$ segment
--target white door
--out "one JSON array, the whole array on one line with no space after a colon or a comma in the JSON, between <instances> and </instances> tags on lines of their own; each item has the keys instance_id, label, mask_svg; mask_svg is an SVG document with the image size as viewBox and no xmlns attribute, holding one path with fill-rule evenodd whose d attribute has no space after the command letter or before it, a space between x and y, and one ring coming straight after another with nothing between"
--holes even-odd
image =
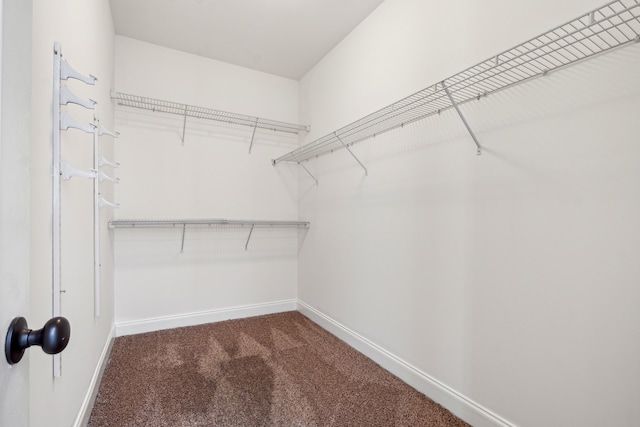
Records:
<instances>
[{"instance_id":1,"label":"white door","mask_svg":"<svg viewBox=\"0 0 640 427\"><path fill-rule=\"evenodd\" d=\"M12 365L8 363L4 354L6 333L12 319L18 315L29 319L29 233L30 225L29 138L31 37L31 1L17 0L0 0L0 335L2 343L2 354L0 362L0 426L28 427L29 407L29 357L27 352L20 363Z\"/></svg>"}]
</instances>

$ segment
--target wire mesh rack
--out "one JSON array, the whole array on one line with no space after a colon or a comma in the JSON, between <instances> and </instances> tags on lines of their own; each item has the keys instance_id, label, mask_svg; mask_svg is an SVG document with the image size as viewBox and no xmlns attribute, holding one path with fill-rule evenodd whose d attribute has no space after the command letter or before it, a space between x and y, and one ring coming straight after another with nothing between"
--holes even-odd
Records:
<instances>
[{"instance_id":1,"label":"wire mesh rack","mask_svg":"<svg viewBox=\"0 0 640 427\"><path fill-rule=\"evenodd\" d=\"M248 227L273 227L296 228L309 228L311 223L302 221L280 221L258 220L240 220L218 219L172 219L162 220L140 219L123 219L119 220L113 220L109 222L109 227L113 229L118 228L166 228L190 226L198 227L199 226L225 226Z\"/></svg>"},{"instance_id":2,"label":"wire mesh rack","mask_svg":"<svg viewBox=\"0 0 640 427\"><path fill-rule=\"evenodd\" d=\"M310 227L310 223L303 221L284 221L262 220L239 220L217 219L171 219L163 220L141 219L122 219L109 221L109 228L113 229L120 228L168 228L181 229L182 235L180 252L184 253L185 239L187 228L206 228L229 227L249 229L244 249L248 250L249 243L253 234L254 229L259 228L292 228L306 230Z\"/></svg>"},{"instance_id":3,"label":"wire mesh rack","mask_svg":"<svg viewBox=\"0 0 640 427\"><path fill-rule=\"evenodd\" d=\"M119 106L124 106L142 109L155 112L160 112L177 115L181 116L227 123L237 125L282 132L297 134L308 131L308 127L303 125L289 123L224 111L178 103L169 101L116 92L112 92L111 96Z\"/></svg>"},{"instance_id":4,"label":"wire mesh rack","mask_svg":"<svg viewBox=\"0 0 640 427\"><path fill-rule=\"evenodd\" d=\"M487 95L516 85L594 56L628 44L640 41L640 0L616 0L503 52L431 86L351 123L334 132L302 146L272 161L274 165L280 162L301 162L345 148L372 137L422 119ZM475 137L465 121L469 131L480 149Z\"/></svg>"}]
</instances>

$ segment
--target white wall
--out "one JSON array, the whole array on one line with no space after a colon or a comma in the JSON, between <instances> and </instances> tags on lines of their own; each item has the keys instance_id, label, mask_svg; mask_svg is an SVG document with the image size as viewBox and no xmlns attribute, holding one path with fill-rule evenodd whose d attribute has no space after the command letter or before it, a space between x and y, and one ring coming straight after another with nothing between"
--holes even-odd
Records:
<instances>
[{"instance_id":1,"label":"white wall","mask_svg":"<svg viewBox=\"0 0 640 427\"><path fill-rule=\"evenodd\" d=\"M248 153L253 129L189 119L186 126L185 143L181 143L183 121L181 117L118 106L116 110L116 125L121 134L116 146L116 158L122 165L118 172L121 182L116 189L116 199L122 206L115 214L122 219L219 218L257 220L298 220L296 169L273 168L269 161L296 146L298 136L257 130L251 154ZM120 334L218 319L220 311L240 307L266 305L276 310L295 306L297 278L297 257L300 234L294 230L254 230L247 252L244 246L250 229L215 229L187 231L181 254L182 230L118 229L114 231L116 246L116 322ZM298 121L298 82L117 36L116 41L116 90L120 92L294 123Z\"/></svg>"},{"instance_id":2,"label":"white wall","mask_svg":"<svg viewBox=\"0 0 640 427\"><path fill-rule=\"evenodd\" d=\"M453 110L356 145L352 150L368 168L369 177L344 150L306 164L319 179L319 186L300 171L300 216L313 223L299 255L299 299L305 306L389 352L395 359L421 377L412 383L477 425L505 422L520 426L631 426L640 424L640 343L638 331L640 231L636 221L640 214L637 119L640 108L640 45L635 45L462 107L485 149L481 156ZM596 0L513 2L506 0L447 2L415 0L388 0L300 81L300 120L313 126L306 143L600 5Z\"/></svg>"},{"instance_id":3,"label":"white wall","mask_svg":"<svg viewBox=\"0 0 640 427\"><path fill-rule=\"evenodd\" d=\"M34 1L33 8L31 151L31 314L28 320L31 327L41 327L52 315L51 194L53 47L55 41L61 42L63 55L77 71L96 75L99 80L95 86L88 86L78 81L70 80L66 84L76 95L98 101L96 111L106 127L113 127L113 109L110 98L113 80L114 30L108 1L59 0L54 2ZM71 337L69 345L62 354L62 377L53 379L52 374L52 358L37 349L30 350L31 374L31 426L70 426L87 406L87 399L99 360L109 342L113 324L113 258L107 223L113 212L101 210L102 252L101 262L102 312L100 318L94 317L93 265L93 190L91 181L75 178L70 181L63 181L61 189L62 245L62 313L71 322ZM78 168L91 169L93 156L93 136L79 131L71 130L61 133L61 157ZM89 123L94 113L77 106L64 107L77 119ZM113 142L104 136L101 140L101 150L107 158L113 157ZM113 196L112 185L103 182L101 189L107 199Z\"/></svg>"}]
</instances>

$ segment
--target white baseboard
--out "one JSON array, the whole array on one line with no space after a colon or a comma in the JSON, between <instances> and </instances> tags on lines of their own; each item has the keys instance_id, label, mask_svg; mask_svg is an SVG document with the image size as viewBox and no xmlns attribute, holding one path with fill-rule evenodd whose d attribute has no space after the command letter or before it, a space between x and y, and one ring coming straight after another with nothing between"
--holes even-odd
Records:
<instances>
[{"instance_id":1,"label":"white baseboard","mask_svg":"<svg viewBox=\"0 0 640 427\"><path fill-rule=\"evenodd\" d=\"M217 309L212 310L152 318L121 322L116 322L116 336L123 336L179 327L190 326L221 321L235 319L243 318L289 311L294 311L297 309L296 300L283 300L274 302Z\"/></svg>"},{"instance_id":2,"label":"white baseboard","mask_svg":"<svg viewBox=\"0 0 640 427\"><path fill-rule=\"evenodd\" d=\"M112 326L101 354L96 367L88 389L79 411L73 424L73 427L83 427L87 425L99 390L99 386L111 352L115 335L115 326Z\"/></svg>"},{"instance_id":3,"label":"white baseboard","mask_svg":"<svg viewBox=\"0 0 640 427\"><path fill-rule=\"evenodd\" d=\"M476 427L516 427L516 426L436 379L386 350L302 301L298 300L298 311L319 325L377 363L381 366L433 400L449 410L454 414L468 423Z\"/></svg>"}]
</instances>

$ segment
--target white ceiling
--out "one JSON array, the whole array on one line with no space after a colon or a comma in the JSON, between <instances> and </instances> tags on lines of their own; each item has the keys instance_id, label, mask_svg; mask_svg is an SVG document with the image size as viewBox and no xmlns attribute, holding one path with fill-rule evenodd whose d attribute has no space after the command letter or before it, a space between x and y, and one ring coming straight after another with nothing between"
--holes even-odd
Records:
<instances>
[{"instance_id":1,"label":"white ceiling","mask_svg":"<svg viewBox=\"0 0 640 427\"><path fill-rule=\"evenodd\" d=\"M113 17L117 34L174 49L257 70L298 80L319 61L375 9L385 0L110 0Z\"/></svg>"}]
</instances>

